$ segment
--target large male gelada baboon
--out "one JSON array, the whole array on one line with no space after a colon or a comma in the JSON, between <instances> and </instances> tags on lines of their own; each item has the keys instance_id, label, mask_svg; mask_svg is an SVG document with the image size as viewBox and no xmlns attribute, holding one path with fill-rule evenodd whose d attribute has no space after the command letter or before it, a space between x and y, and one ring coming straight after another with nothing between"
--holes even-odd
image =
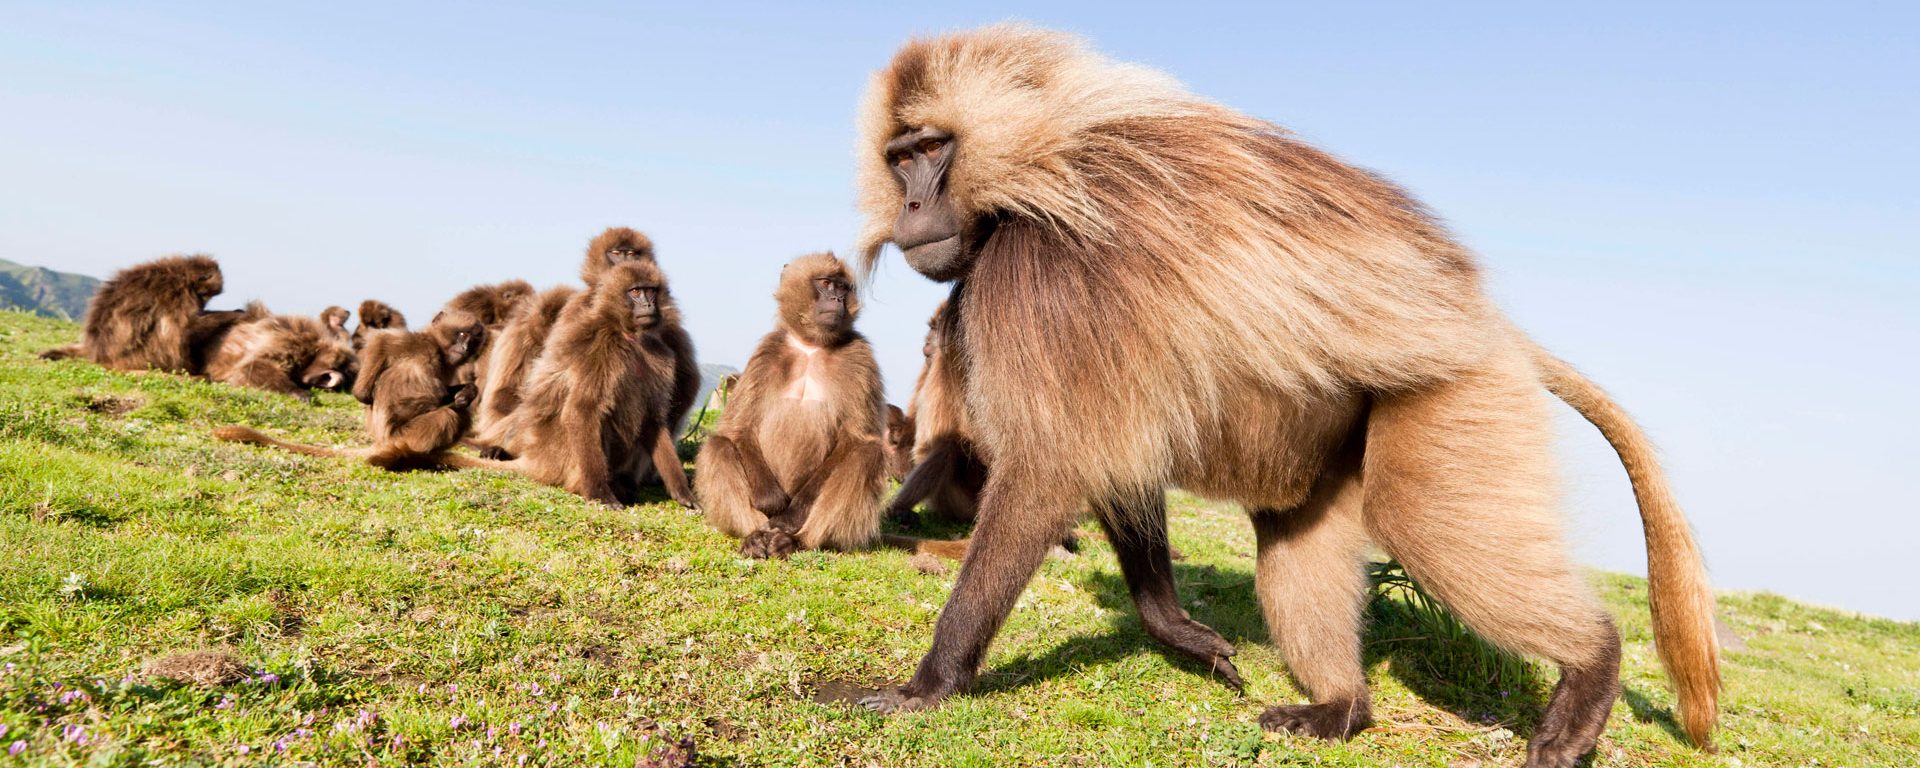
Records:
<instances>
[{"instance_id":1,"label":"large male gelada baboon","mask_svg":"<svg viewBox=\"0 0 1920 768\"><path fill-rule=\"evenodd\" d=\"M1546 384L1603 429L1630 469L1646 530L1655 639L1680 698L1680 722L1704 746L1716 717L1718 677L1711 596L1693 539L1639 430L1602 392L1521 335L1485 296L1476 262L1413 197L1379 177L1344 164L1276 126L1191 95L1162 73L1105 59L1069 37L1015 25L909 42L873 81L863 109L858 181L866 220L860 245L869 265L889 240L922 275L950 283L967 416L990 465L970 551L913 679L864 701L884 712L929 707L971 683L987 646L1048 549L1088 501L1106 529L1148 633L1237 682L1232 645L1180 609L1170 573L1163 489L1175 485L1251 509L1258 542L1256 589L1276 644L1315 703L1269 708L1263 726L1336 739L1350 737L1371 719L1359 641L1368 541L1394 555L1416 580L1488 640L1557 662L1563 674L1529 746L1529 766L1569 766L1592 748L1619 690L1620 637L1567 556L1557 518Z\"/></svg>"},{"instance_id":2,"label":"large male gelada baboon","mask_svg":"<svg viewBox=\"0 0 1920 768\"><path fill-rule=\"evenodd\" d=\"M512 415L516 424L502 448L515 459L503 461L449 455L445 464L514 471L593 501L617 505L635 502L639 484L657 474L673 499L689 507L697 506L669 422L679 352L665 339L681 331L679 315L659 267L651 261L629 261L607 268L586 301L568 305L553 328L544 351L527 378L524 400Z\"/></svg>"},{"instance_id":3,"label":"large male gelada baboon","mask_svg":"<svg viewBox=\"0 0 1920 768\"><path fill-rule=\"evenodd\" d=\"M186 373L199 373L194 351L244 316L242 311L206 312L205 303L224 289L221 268L211 256L196 254L165 257L122 269L102 284L87 305L81 343L44 351L40 356L45 359L85 358L106 367L124 371L152 369Z\"/></svg>"},{"instance_id":4,"label":"large male gelada baboon","mask_svg":"<svg viewBox=\"0 0 1920 768\"><path fill-rule=\"evenodd\" d=\"M394 330L372 334L359 357L360 368L351 393L366 406L366 431L374 444L369 448L339 449L283 441L248 427L234 425L214 430L215 438L276 447L306 455L363 458L371 465L395 471L436 465L443 452L457 444L467 428L467 409L476 391L470 386L448 386L457 367L481 345L486 327L472 316L444 310L421 332Z\"/></svg>"}]
</instances>

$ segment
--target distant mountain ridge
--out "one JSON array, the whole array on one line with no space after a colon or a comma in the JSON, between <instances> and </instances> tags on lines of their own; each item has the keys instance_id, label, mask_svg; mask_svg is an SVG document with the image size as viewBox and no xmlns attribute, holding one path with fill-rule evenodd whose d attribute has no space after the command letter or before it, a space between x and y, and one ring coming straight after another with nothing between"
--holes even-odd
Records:
<instances>
[{"instance_id":1,"label":"distant mountain ridge","mask_svg":"<svg viewBox=\"0 0 1920 768\"><path fill-rule=\"evenodd\" d=\"M0 259L0 308L22 310L46 317L78 321L83 317L87 304L102 281L89 276L60 272L42 267L27 266Z\"/></svg>"}]
</instances>

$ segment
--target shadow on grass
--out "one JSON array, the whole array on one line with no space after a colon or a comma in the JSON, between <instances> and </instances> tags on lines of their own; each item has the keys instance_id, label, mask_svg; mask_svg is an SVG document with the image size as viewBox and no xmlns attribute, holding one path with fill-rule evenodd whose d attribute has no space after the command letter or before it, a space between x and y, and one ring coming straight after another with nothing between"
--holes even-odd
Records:
<instances>
[{"instance_id":1,"label":"shadow on grass","mask_svg":"<svg viewBox=\"0 0 1920 768\"><path fill-rule=\"evenodd\" d=\"M1678 722L1672 710L1655 705L1644 693L1629 687L1623 689L1622 698L1627 704L1635 719L1643 723L1653 723L1658 725L1677 741L1683 744L1690 744L1690 740Z\"/></svg>"},{"instance_id":2,"label":"shadow on grass","mask_svg":"<svg viewBox=\"0 0 1920 768\"><path fill-rule=\"evenodd\" d=\"M1548 672L1536 664L1501 661L1486 642L1473 635L1438 633L1402 600L1376 595L1371 601L1363 649L1363 662L1369 670L1385 663L1389 675L1425 702L1473 723L1500 722L1523 736L1530 736L1537 726L1551 688ZM1112 616L1109 633L1074 637L1041 654L1011 659L983 673L974 690L981 692L1003 691L1069 675L1081 668L1109 663L1147 649L1160 653L1171 666L1191 672L1198 681L1212 677L1209 666L1151 640L1144 630L1121 575L1114 569L1094 572L1081 583ZM1252 573L1176 562L1173 567L1183 604L1195 620L1209 625L1235 646L1269 641L1253 587ZM1638 716L1673 725L1671 716L1649 705L1644 697L1629 691L1629 702Z\"/></svg>"}]
</instances>

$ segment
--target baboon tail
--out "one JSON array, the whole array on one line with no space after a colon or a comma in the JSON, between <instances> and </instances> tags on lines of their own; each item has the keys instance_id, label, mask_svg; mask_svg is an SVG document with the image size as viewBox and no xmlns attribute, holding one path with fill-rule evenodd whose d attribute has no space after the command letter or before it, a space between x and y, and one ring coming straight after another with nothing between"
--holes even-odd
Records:
<instances>
[{"instance_id":1,"label":"baboon tail","mask_svg":"<svg viewBox=\"0 0 1920 768\"><path fill-rule=\"evenodd\" d=\"M964 559L970 543L970 539L952 540L937 540L887 534L883 534L880 541L883 546L899 549L915 554L925 553L957 561Z\"/></svg>"},{"instance_id":2,"label":"baboon tail","mask_svg":"<svg viewBox=\"0 0 1920 768\"><path fill-rule=\"evenodd\" d=\"M60 360L78 357L82 354L81 344L75 344L46 350L38 354L40 358L46 360Z\"/></svg>"},{"instance_id":3,"label":"baboon tail","mask_svg":"<svg viewBox=\"0 0 1920 768\"><path fill-rule=\"evenodd\" d=\"M507 472L516 472L520 470L520 465L514 461L503 461L470 456L458 453L448 452L438 455L438 466L456 469L483 469Z\"/></svg>"},{"instance_id":4,"label":"baboon tail","mask_svg":"<svg viewBox=\"0 0 1920 768\"><path fill-rule=\"evenodd\" d=\"M213 437L224 441L244 443L278 448L303 455L326 457L360 458L366 456L366 451L347 449L337 449L292 442L278 439L252 428L238 425L229 425L212 430Z\"/></svg>"},{"instance_id":5,"label":"baboon tail","mask_svg":"<svg viewBox=\"0 0 1920 768\"><path fill-rule=\"evenodd\" d=\"M1634 420L1597 385L1535 342L1523 338L1545 387L1596 426L1616 451L1629 476L1642 519L1647 551L1650 605L1657 651L1679 697L1679 718L1687 734L1699 747L1708 748L1717 717L1720 680L1714 601L1706 576L1703 561L1686 519L1672 495L1652 444Z\"/></svg>"}]
</instances>

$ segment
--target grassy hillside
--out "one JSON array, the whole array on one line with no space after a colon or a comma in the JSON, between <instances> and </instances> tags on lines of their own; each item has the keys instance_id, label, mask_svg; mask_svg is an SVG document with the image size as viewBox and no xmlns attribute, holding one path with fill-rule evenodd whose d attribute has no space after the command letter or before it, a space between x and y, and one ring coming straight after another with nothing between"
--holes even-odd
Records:
<instances>
[{"instance_id":1,"label":"grassy hillside","mask_svg":"<svg viewBox=\"0 0 1920 768\"><path fill-rule=\"evenodd\" d=\"M314 404L161 375L116 375L80 362L41 363L31 353L75 338L72 324L0 312L0 553L0 765L299 762L333 765L440 764L670 764L689 738L707 765L1517 765L1553 676L1493 658L1392 590L1376 603L1367 645L1379 727L1342 746L1261 734L1254 722L1265 704L1300 700L1262 628L1251 590L1251 532L1236 511L1178 498L1173 526L1179 584L1191 613L1236 643L1248 693L1239 697L1144 637L1108 549L1098 542L1044 565L995 645L976 690L932 712L884 719L830 700L839 681L874 682L910 673L953 577L917 571L902 553L802 554L782 563L739 560L734 544L670 501L613 511L511 477L475 472L392 475L347 461L308 458L207 440L209 427L240 421L323 442L354 442L360 410L347 396L321 395ZM1595 575L1627 638L1623 697L1593 765L1913 765L1920 746L1920 626L1808 607L1767 595L1726 595L1725 616L1750 649L1729 654L1722 753L1708 756L1680 744L1650 641L1641 580ZM163 682L142 672L150 661L192 649L224 650L241 664L226 684L205 688Z\"/></svg>"},{"instance_id":2,"label":"grassy hillside","mask_svg":"<svg viewBox=\"0 0 1920 768\"><path fill-rule=\"evenodd\" d=\"M98 279L82 275L57 272L43 267L24 266L0 259L0 309L17 309L47 317L76 320L82 317L88 302L100 283Z\"/></svg>"}]
</instances>

